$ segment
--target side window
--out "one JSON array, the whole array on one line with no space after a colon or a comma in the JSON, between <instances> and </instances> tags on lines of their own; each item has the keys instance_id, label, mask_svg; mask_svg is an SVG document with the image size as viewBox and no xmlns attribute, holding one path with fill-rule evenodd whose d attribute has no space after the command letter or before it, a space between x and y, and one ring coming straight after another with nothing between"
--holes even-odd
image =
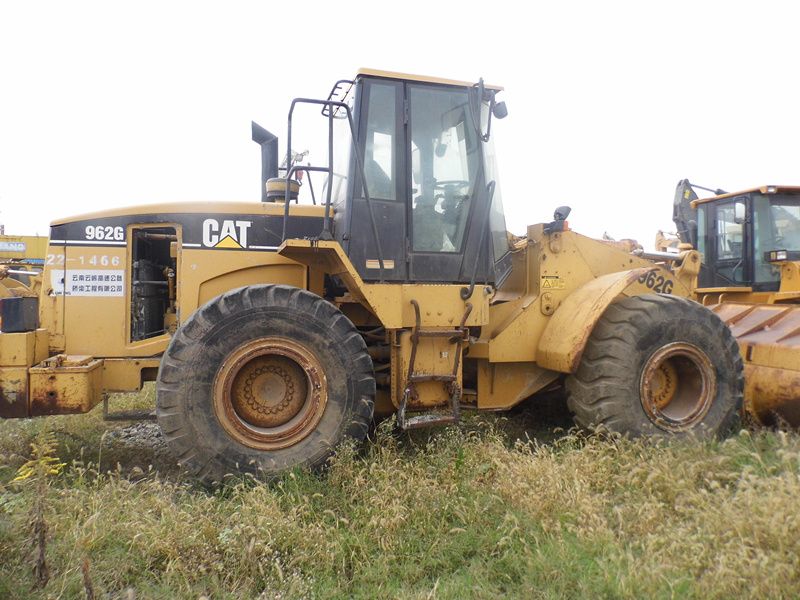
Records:
<instances>
[{"instance_id":1,"label":"side window","mask_svg":"<svg viewBox=\"0 0 800 600\"><path fill-rule=\"evenodd\" d=\"M800 249L800 206L794 201L775 201L771 207L773 220L777 234L776 237L779 242L775 244L781 246L781 249L794 250Z\"/></svg>"},{"instance_id":2,"label":"side window","mask_svg":"<svg viewBox=\"0 0 800 600\"><path fill-rule=\"evenodd\" d=\"M378 83L370 83L368 90L367 117L367 128L365 142L365 152L364 167L368 190L371 198L386 200L396 200L397 165L395 132L397 115L396 108L396 86Z\"/></svg>"},{"instance_id":3,"label":"side window","mask_svg":"<svg viewBox=\"0 0 800 600\"><path fill-rule=\"evenodd\" d=\"M764 252L769 250L776 249L776 241L779 237L775 222L773 209L768 198L760 194L753 194L753 245L754 277L755 283L770 283L779 281L780 270L764 259Z\"/></svg>"},{"instance_id":4,"label":"side window","mask_svg":"<svg viewBox=\"0 0 800 600\"><path fill-rule=\"evenodd\" d=\"M495 181L495 186L490 215L490 231L492 238L492 242L495 262L500 260L510 249L501 193L499 179L496 156L493 140L491 137L488 142L484 143L486 182ZM483 108L488 111L488 106Z\"/></svg>"},{"instance_id":5,"label":"side window","mask_svg":"<svg viewBox=\"0 0 800 600\"><path fill-rule=\"evenodd\" d=\"M743 255L743 225L735 222L734 207L734 203L717 206L717 255L719 260L741 259Z\"/></svg>"},{"instance_id":6,"label":"side window","mask_svg":"<svg viewBox=\"0 0 800 600\"><path fill-rule=\"evenodd\" d=\"M725 204L716 205L716 221L711 225L714 227L716 259L714 266L714 285L740 285L748 283L748 266L745 259L747 253L744 242L745 238L745 225L743 215L736 219L736 202L729 202ZM743 213L744 204L739 201L740 213Z\"/></svg>"},{"instance_id":7,"label":"side window","mask_svg":"<svg viewBox=\"0 0 800 600\"><path fill-rule=\"evenodd\" d=\"M323 191L320 197L325 199L327 192L327 186L332 184L332 203L338 212L342 211L347 199L350 163L351 155L354 142L349 122L344 109L333 110L335 116L333 134L334 139L333 150L333 175L330 182L326 181ZM351 91L343 100L349 106L352 115L354 108L355 91ZM356 176L357 181L361 180Z\"/></svg>"},{"instance_id":8,"label":"side window","mask_svg":"<svg viewBox=\"0 0 800 600\"><path fill-rule=\"evenodd\" d=\"M707 241L706 218L707 206L699 206L697 212L697 249L701 256L702 262L706 264L707 258Z\"/></svg>"},{"instance_id":9,"label":"side window","mask_svg":"<svg viewBox=\"0 0 800 600\"><path fill-rule=\"evenodd\" d=\"M800 203L797 198L779 195L775 196L758 194L753 194L754 212L754 247L755 281L759 283L776 283L780 281L780 268L764 259L764 254L773 250L800 250Z\"/></svg>"}]
</instances>

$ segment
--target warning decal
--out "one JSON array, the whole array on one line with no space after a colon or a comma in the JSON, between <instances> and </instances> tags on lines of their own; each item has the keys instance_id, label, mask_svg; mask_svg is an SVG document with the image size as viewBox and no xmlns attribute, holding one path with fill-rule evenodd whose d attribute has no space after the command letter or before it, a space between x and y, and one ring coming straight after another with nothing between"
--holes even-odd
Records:
<instances>
[{"instance_id":1,"label":"warning decal","mask_svg":"<svg viewBox=\"0 0 800 600\"><path fill-rule=\"evenodd\" d=\"M541 289L546 290L560 290L565 288L565 282L561 277L557 276L542 276L540 281Z\"/></svg>"},{"instance_id":2,"label":"warning decal","mask_svg":"<svg viewBox=\"0 0 800 600\"><path fill-rule=\"evenodd\" d=\"M124 282L125 272L121 270L99 270L67 269L66 271L60 270L51 271L51 282L54 294L72 296L122 296L124 292Z\"/></svg>"}]
</instances>

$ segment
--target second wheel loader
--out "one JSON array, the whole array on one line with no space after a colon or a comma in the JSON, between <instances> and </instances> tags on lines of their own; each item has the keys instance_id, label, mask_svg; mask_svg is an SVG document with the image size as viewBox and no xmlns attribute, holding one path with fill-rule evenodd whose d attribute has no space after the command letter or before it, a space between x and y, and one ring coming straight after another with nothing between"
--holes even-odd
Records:
<instances>
[{"instance_id":1,"label":"second wheel loader","mask_svg":"<svg viewBox=\"0 0 800 600\"><path fill-rule=\"evenodd\" d=\"M731 329L739 344L745 364L745 402L748 413L757 422L767 425L800 426L800 187L782 186L765 186L732 193L716 190L711 197L699 199L692 183L683 179L676 188L673 213L680 240L701 252L702 262L694 297L721 317Z\"/></svg>"},{"instance_id":2,"label":"second wheel loader","mask_svg":"<svg viewBox=\"0 0 800 600\"><path fill-rule=\"evenodd\" d=\"M696 286L701 257L691 250L671 269L571 231L568 224L569 207L557 207L552 222L529 226L523 238L507 233L492 134L493 123L507 115L500 87L366 69L351 80L337 82L327 98L295 98L289 112L285 167L279 168L276 136L254 124L253 137L262 147L262 202L169 204L115 209L54 221L38 300L10 291L2 301L0 345L0 417L24 417L89 411L110 392L138 390L144 381L157 380L157 419L177 459L200 477L213 481L240 470L270 476L295 467L319 467L344 437L363 439L374 414L396 414L399 426L407 429L458 421L463 410L506 410L541 392L564 386L577 423L636 436L722 436L738 423L742 399L742 362L735 340L718 316L687 298ZM292 133L297 112L317 117L328 133L328 157L322 164L297 164ZM313 204L297 203L301 172Z\"/></svg>"}]
</instances>

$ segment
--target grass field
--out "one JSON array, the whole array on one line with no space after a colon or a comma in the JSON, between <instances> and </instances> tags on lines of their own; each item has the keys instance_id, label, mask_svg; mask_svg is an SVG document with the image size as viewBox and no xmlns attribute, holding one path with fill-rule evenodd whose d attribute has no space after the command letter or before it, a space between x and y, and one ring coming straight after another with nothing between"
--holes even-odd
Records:
<instances>
[{"instance_id":1,"label":"grass field","mask_svg":"<svg viewBox=\"0 0 800 600\"><path fill-rule=\"evenodd\" d=\"M363 448L343 448L324 476L295 472L272 484L243 479L210 492L187 481L158 447L135 447L106 432L126 425L104 423L99 415L0 422L0 598L86 597L82 564L97 597L124 598L375 598L731 598L800 597L800 438L793 434L747 431L724 442L654 444L580 436L552 428L567 425L563 417L529 408L505 417L474 415L463 426L410 436L381 427ZM56 433L56 456L67 465L43 485L10 482L30 452L30 443L47 430ZM29 508L39 500L48 529L46 555L51 577L44 589L35 591Z\"/></svg>"}]
</instances>

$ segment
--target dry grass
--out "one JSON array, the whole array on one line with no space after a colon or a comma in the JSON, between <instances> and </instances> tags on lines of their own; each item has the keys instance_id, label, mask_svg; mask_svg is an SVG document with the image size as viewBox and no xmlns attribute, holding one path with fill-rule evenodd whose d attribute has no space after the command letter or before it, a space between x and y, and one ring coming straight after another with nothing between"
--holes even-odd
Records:
<instances>
[{"instance_id":1,"label":"dry grass","mask_svg":"<svg viewBox=\"0 0 800 600\"><path fill-rule=\"evenodd\" d=\"M473 417L464 427L415 436L395 436L383 427L363 449L343 448L324 477L295 472L272 484L241 480L211 492L197 487L164 462L149 470L152 454L104 446L98 454L99 441L108 426L95 415L0 424L0 503L0 597L84 597L84 566L98 597L191 598L400 597L404 598L735 597L797 597L800 593L800 520L795 507L800 494L800 440L796 435L746 432L722 443L651 444L535 431L534 441L528 440L525 412L506 418ZM58 457L70 465L45 489L50 579L44 591L34 591L26 523L33 490L8 482L27 454L28 442L43 428L55 431L60 443Z\"/></svg>"}]
</instances>

